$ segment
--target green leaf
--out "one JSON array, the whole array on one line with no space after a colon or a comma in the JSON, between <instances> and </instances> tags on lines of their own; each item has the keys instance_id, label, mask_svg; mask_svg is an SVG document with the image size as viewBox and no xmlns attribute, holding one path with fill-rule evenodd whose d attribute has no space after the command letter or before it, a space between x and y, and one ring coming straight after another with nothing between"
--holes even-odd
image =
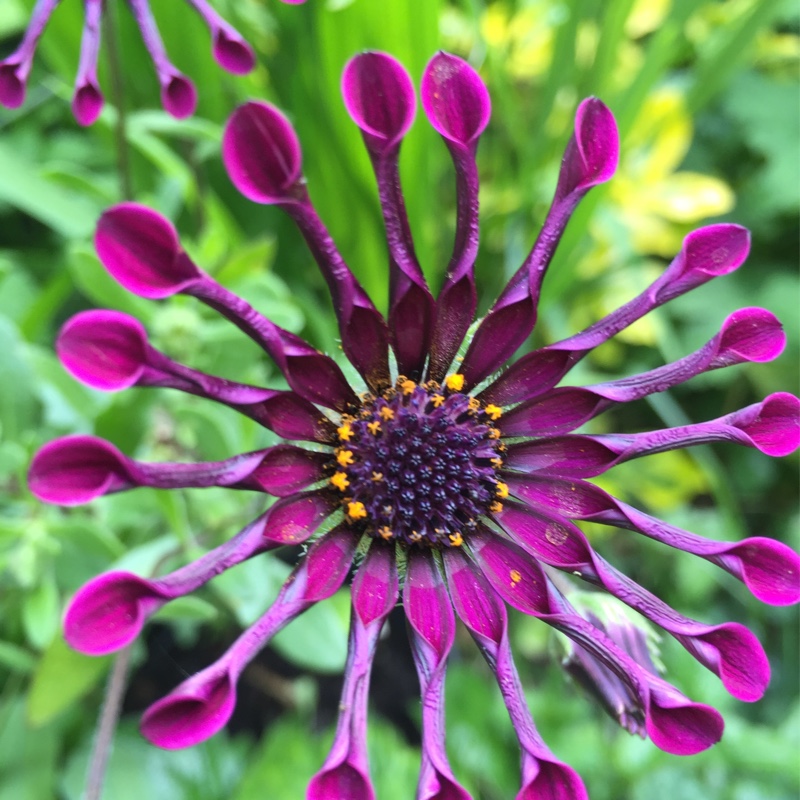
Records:
<instances>
[{"instance_id":1,"label":"green leaf","mask_svg":"<svg viewBox=\"0 0 800 800\"><path fill-rule=\"evenodd\" d=\"M38 727L50 721L75 703L92 689L100 680L111 663L112 657L92 657L83 655L72 650L58 635L45 652L34 675L31 687L27 698L27 719L33 726Z\"/></svg>"},{"instance_id":2,"label":"green leaf","mask_svg":"<svg viewBox=\"0 0 800 800\"><path fill-rule=\"evenodd\" d=\"M41 576L39 583L24 599L22 610L22 618L27 640L38 650L44 649L52 640L58 628L60 613L60 598L52 575Z\"/></svg>"}]
</instances>

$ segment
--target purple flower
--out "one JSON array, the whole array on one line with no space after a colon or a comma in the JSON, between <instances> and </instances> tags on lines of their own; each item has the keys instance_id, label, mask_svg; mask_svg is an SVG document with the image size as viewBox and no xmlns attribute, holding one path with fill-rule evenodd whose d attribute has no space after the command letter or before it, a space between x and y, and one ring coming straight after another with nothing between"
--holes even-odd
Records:
<instances>
[{"instance_id":1,"label":"purple flower","mask_svg":"<svg viewBox=\"0 0 800 800\"><path fill-rule=\"evenodd\" d=\"M160 86L162 104L168 113L179 119L190 116L195 110L197 99L195 85L170 62L150 8L149 0L127 0L141 32L146 47L153 61ZM80 125L87 126L93 124L102 110L104 99L97 80L97 65L104 3L112 0L84 0L84 25L79 63L72 103L73 114ZM27 82L38 42L52 13L61 0L37 0L29 25L17 50L0 63L0 104L10 108L18 107L24 103ZM255 65L255 54L243 37L215 11L207 0L188 0L204 20L211 32L213 57L224 69L235 74L247 74ZM305 0L281 0L286 3L301 3Z\"/></svg>"},{"instance_id":2,"label":"purple flower","mask_svg":"<svg viewBox=\"0 0 800 800\"><path fill-rule=\"evenodd\" d=\"M769 680L768 662L755 636L738 623L706 624L682 616L598 555L573 520L589 520L627 529L710 560L739 579L762 601L779 605L800 600L800 558L781 542L759 537L726 544L680 530L621 502L587 480L631 458L712 441L730 441L780 457L798 448L800 400L784 392L710 422L644 433L591 435L572 432L601 412L670 388L710 369L777 358L786 343L779 321L767 310L747 307L732 314L706 346L672 364L620 380L584 387L556 386L584 355L663 303L742 265L749 248L748 232L733 224L712 225L689 234L676 258L647 290L586 330L504 365L531 334L544 273L571 214L586 191L613 176L618 154L617 128L610 111L595 97L580 103L549 213L531 253L466 343L477 304L473 268L478 245L477 144L491 114L488 93L476 72L462 60L440 52L431 60L422 79L422 106L451 154L457 174L458 216L454 250L438 300L433 298L417 261L400 186L397 155L417 105L411 80L392 56L373 52L356 56L345 68L342 84L346 107L362 132L377 178L390 258L389 314L384 321L345 263L308 198L297 137L287 119L271 105L250 102L234 112L223 135L223 159L236 188L255 202L278 205L297 223L331 290L344 353L364 382L351 387L336 362L265 318L206 274L186 254L171 223L151 209L128 203L111 208L99 221L95 242L101 261L122 286L147 299L189 294L220 312L266 350L291 388L281 391L234 383L180 365L152 347L140 322L116 311L86 311L66 322L56 345L65 368L89 386L110 391L136 386L171 387L233 407L292 442L206 464L141 464L95 436L72 436L49 443L34 457L30 488L45 501L69 506L140 485L163 488L221 486L270 494L279 499L234 538L172 574L150 579L124 572L103 574L79 590L65 614L65 636L72 647L89 654L105 654L132 642L154 610L247 558L284 545L310 544L273 606L215 663L179 686L145 713L141 730L153 742L167 749L192 745L222 729L234 709L237 678L250 659L280 629L313 604L335 593L354 568L349 648L339 722L330 755L309 786L308 798L373 798L365 744L370 667L383 623L398 601L404 608L421 688L423 735L418 798L468 798L449 767L444 740L444 679L457 617L468 628L495 675L522 749L520 798L586 798L580 778L547 749L528 711L508 640L507 605L540 619L572 640L582 669L598 677L602 701L617 708L621 723L672 754L695 754L720 740L723 723L716 710L687 698L658 675L636 645L580 615L550 577L561 569L614 596L673 636L736 697L750 702L762 696Z\"/></svg>"}]
</instances>

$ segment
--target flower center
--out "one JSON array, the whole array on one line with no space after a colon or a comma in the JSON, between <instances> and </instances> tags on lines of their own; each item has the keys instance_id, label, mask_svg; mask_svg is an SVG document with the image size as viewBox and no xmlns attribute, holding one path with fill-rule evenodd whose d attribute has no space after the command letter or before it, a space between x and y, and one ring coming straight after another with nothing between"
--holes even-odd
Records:
<instances>
[{"instance_id":1,"label":"flower center","mask_svg":"<svg viewBox=\"0 0 800 800\"><path fill-rule=\"evenodd\" d=\"M483 406L477 399L461 392L463 376L449 375L443 387L433 382L421 386L401 376L395 386L378 397L366 396L358 416L343 416L338 432L340 443L336 450L331 483L341 494L347 521L370 535L413 545L441 548L462 545L465 535L482 513L501 510L500 500L508 495L508 487L497 479L496 472L503 462L499 431L494 425L502 410L494 405Z\"/></svg>"}]
</instances>

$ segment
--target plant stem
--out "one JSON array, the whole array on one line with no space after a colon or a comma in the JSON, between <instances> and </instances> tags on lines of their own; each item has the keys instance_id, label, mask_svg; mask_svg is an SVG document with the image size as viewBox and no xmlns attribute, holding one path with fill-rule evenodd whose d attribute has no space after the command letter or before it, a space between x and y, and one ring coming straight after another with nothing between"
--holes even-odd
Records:
<instances>
[{"instance_id":1,"label":"plant stem","mask_svg":"<svg viewBox=\"0 0 800 800\"><path fill-rule=\"evenodd\" d=\"M121 65L119 61L116 9L114 3L106 3L104 16L105 24L104 36L107 43L106 49L111 79L111 87L113 102L117 111L114 135L117 157L117 168L122 198L128 200L133 199L133 191L131 174L127 133L127 116Z\"/></svg>"}]
</instances>

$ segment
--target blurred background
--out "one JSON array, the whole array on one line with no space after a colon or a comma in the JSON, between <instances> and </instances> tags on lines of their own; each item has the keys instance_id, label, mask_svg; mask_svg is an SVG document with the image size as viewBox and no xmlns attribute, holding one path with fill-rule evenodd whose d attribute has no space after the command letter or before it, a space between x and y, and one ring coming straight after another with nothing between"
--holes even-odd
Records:
<instances>
[{"instance_id":1,"label":"blurred background","mask_svg":"<svg viewBox=\"0 0 800 800\"><path fill-rule=\"evenodd\" d=\"M439 47L466 57L481 73L493 98L493 118L480 143L482 244L477 267L483 312L528 252L547 209L578 101L589 94L601 96L618 118L622 139L621 167L611 183L591 192L569 226L546 281L534 346L577 332L650 284L690 230L710 221L737 221L753 231L752 253L744 267L660 309L604 346L569 377L579 384L633 374L687 354L713 336L728 313L745 305L762 305L781 317L790 340L779 362L720 370L593 422L593 431L635 431L715 418L777 391L798 391L798 259L800 14L796 2L773 0L503 0L312 0L300 7L269 0L214 0L213 5L256 47L259 67L244 79L225 74L211 61L209 33L186 2L163 0L153 8L171 58L199 87L197 116L179 123L160 110L154 72L126 4L109 0L99 80L110 102L94 127L79 129L68 111L84 13L81 0L63 0L42 38L23 108L0 111L0 800L80 799L112 658L88 658L70 651L59 636L64 603L84 581L111 567L158 575L228 538L264 508L264 498L221 490L139 491L72 509L45 507L28 493L25 476L32 452L55 435L95 433L142 460L208 460L269 445L270 435L224 408L164 391L136 390L110 396L84 388L64 373L52 350L59 325L80 309L108 306L142 319L157 347L197 368L243 382L280 386L272 365L231 326L186 297L151 303L129 295L108 277L93 253L91 234L101 210L129 195L173 218L194 260L272 319L327 351L335 350L336 326L321 277L290 221L239 196L226 177L219 155L222 124L235 105L249 98L266 98L283 108L299 131L311 197L353 269L381 309L386 307L387 259L373 176L358 131L344 111L338 87L342 66L359 49L384 49L403 61L417 84L427 61ZM347 639L348 595L343 591L290 626L244 675L230 730L187 752L153 749L136 731L141 710L212 659L273 601L294 554L255 559L161 611L131 652L123 710L106 776L105 800L299 798L327 752L335 720ZM559 668L560 646L542 625L517 615L512 618L512 642L538 728L558 756L580 772L594 800L793 800L799 792L798 614L758 604L740 584L711 565L621 531L586 526L592 541L608 559L684 613L712 623L732 618L751 626L769 651L774 676L766 698L750 707L729 698L718 682L672 641L662 640L661 657L669 678L689 696L719 707L727 722L723 742L697 757L672 757L620 730ZM601 482L621 499L712 539L767 534L798 547L797 456L779 461L730 445L655 456L617 469ZM506 711L483 660L463 631L448 674L448 747L455 774L479 800L506 800L518 790L518 751ZM419 763L419 691L401 615L393 619L374 671L369 739L373 777L380 800L409 799ZM421 115L402 147L402 181L421 262L433 287L441 285L455 224L454 176L447 150ZM34 0L4 0L0 20L0 59L17 47Z\"/></svg>"}]
</instances>

